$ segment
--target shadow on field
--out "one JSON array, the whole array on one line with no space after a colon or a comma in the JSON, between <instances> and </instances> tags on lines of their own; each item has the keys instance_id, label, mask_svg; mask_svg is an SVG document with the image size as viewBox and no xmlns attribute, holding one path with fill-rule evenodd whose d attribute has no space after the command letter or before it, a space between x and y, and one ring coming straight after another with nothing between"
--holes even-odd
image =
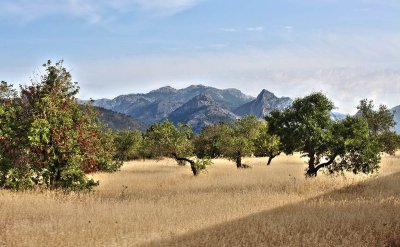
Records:
<instances>
[{"instance_id":1,"label":"shadow on field","mask_svg":"<svg viewBox=\"0 0 400 247\"><path fill-rule=\"evenodd\" d=\"M399 203L400 193L400 172L386 177L374 179L331 192L299 203L289 205L255 214L208 228L163 240L148 243L143 246L381 246L400 247L400 207Z\"/></svg>"}]
</instances>

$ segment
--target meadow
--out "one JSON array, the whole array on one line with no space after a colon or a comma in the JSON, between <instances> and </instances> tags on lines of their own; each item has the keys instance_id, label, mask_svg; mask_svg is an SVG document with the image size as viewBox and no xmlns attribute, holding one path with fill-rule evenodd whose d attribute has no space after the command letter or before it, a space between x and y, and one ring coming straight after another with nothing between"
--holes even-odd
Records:
<instances>
[{"instance_id":1,"label":"meadow","mask_svg":"<svg viewBox=\"0 0 400 247\"><path fill-rule=\"evenodd\" d=\"M270 166L266 166L267 158L248 158L243 161L253 168L238 170L233 162L215 159L208 172L194 178L188 166L177 166L175 161L167 159L159 161L133 161L125 163L120 172L112 174L100 173L92 175L101 182L92 194L67 194L60 192L37 191L15 192L0 190L0 246L400 246L400 152L395 156L383 156L380 173L372 176L347 174L333 177L320 173L316 179L306 179L304 175L305 163L298 155L277 157Z\"/></svg>"}]
</instances>

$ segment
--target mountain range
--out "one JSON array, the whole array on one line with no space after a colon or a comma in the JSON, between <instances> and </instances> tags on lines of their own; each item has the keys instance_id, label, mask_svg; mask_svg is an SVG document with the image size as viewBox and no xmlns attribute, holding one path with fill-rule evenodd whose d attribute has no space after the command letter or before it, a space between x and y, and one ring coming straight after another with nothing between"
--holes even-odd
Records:
<instances>
[{"instance_id":1,"label":"mountain range","mask_svg":"<svg viewBox=\"0 0 400 247\"><path fill-rule=\"evenodd\" d=\"M290 106L293 102L291 98L287 97L278 97L264 88L256 98L245 94L237 89L219 89L202 85L192 85L186 88L178 89L167 86L146 93L121 95L113 99L101 99L93 101L93 105L99 108L102 113L102 118L111 129L138 129L143 131L151 124L167 119L176 124L180 122L191 125L193 129L197 134L203 128L208 125L220 122L231 122L242 116L252 114L262 119L273 110L281 110ZM398 123L395 127L396 132L400 133L400 105L391 109L394 116L394 120ZM346 115L336 112L331 112L331 117L336 120L343 119ZM121 113L116 115L111 112Z\"/></svg>"},{"instance_id":2,"label":"mountain range","mask_svg":"<svg viewBox=\"0 0 400 247\"><path fill-rule=\"evenodd\" d=\"M175 123L181 122L192 126L195 132L199 132L205 126L222 121L226 122L230 122L246 114L253 114L260 118L264 117L270 113L274 109L281 110L291 105L292 101L289 97L283 97L279 98L272 93L264 89L256 98L245 94L237 89L221 89L200 85L193 85L186 88L180 89L176 89L169 86L160 88L145 94L134 94L122 95L112 99L100 99L93 102L94 106L100 107L124 114L144 122L149 125L155 122L159 122L166 118Z\"/></svg>"}]
</instances>

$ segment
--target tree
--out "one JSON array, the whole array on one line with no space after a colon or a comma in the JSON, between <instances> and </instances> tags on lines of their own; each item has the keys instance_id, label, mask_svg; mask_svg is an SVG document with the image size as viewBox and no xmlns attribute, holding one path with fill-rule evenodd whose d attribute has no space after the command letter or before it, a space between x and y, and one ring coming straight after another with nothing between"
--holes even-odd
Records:
<instances>
[{"instance_id":1,"label":"tree","mask_svg":"<svg viewBox=\"0 0 400 247\"><path fill-rule=\"evenodd\" d=\"M270 165L273 159L277 156L281 154L280 141L279 137L277 135L271 134L268 131L268 125L265 123L261 125L260 132L257 138L256 138L254 142L255 146L255 156L260 157L269 157L267 164L268 165Z\"/></svg>"},{"instance_id":2,"label":"tree","mask_svg":"<svg viewBox=\"0 0 400 247\"><path fill-rule=\"evenodd\" d=\"M186 162L190 163L191 169L194 175L197 176L200 172L200 171L205 169L207 162L199 161L195 161L189 158L189 157L193 155L193 147L192 143L190 139L193 137L193 133L190 127L191 126L179 124L177 129L169 120L165 120L161 123L156 123L151 126L146 133L144 137L144 143L146 151L147 157L157 158L166 157L173 158L179 163L177 164L182 164L182 162Z\"/></svg>"},{"instance_id":3,"label":"tree","mask_svg":"<svg viewBox=\"0 0 400 247\"><path fill-rule=\"evenodd\" d=\"M193 141L194 147L194 151L197 157L202 158L215 158L222 157L222 141L231 134L231 128L229 124L222 122L216 124L210 125L203 128L199 135L196 136Z\"/></svg>"},{"instance_id":4,"label":"tree","mask_svg":"<svg viewBox=\"0 0 400 247\"><path fill-rule=\"evenodd\" d=\"M253 116L245 116L231 124L226 134L222 140L221 140L219 145L221 149L223 156L227 158L236 162L237 168L246 168L250 167L242 163L242 159L243 157L252 155L255 151L255 147L254 143L259 134L262 125L261 121L252 115Z\"/></svg>"},{"instance_id":5,"label":"tree","mask_svg":"<svg viewBox=\"0 0 400 247\"><path fill-rule=\"evenodd\" d=\"M7 135L3 133L1 137L1 146L5 146L9 143L14 143L14 149L3 152L2 156L7 158L9 167L5 169L5 178L0 182L2 186L18 188L22 186L20 181L25 181L28 186L41 185L53 189L59 188L76 190L85 189L90 189L97 184L93 179L88 178L85 174L100 170L113 171L119 168L121 164L112 160L115 151L111 141L111 132L104 131L95 112L91 106L80 106L75 97L79 90L77 83L72 81L71 75L63 66L62 61L53 64L49 61L44 66L45 74L27 86L21 86L20 96L13 100L13 105L8 104L4 106L8 112L15 112L8 122L13 123L9 129L11 134ZM11 156L17 151L20 157Z\"/></svg>"},{"instance_id":6,"label":"tree","mask_svg":"<svg viewBox=\"0 0 400 247\"><path fill-rule=\"evenodd\" d=\"M116 153L115 158L118 160L125 161L138 159L143 157L142 147L143 149L143 141L142 132L135 130L126 130L124 131L120 131L114 134L114 144L116 148Z\"/></svg>"},{"instance_id":7,"label":"tree","mask_svg":"<svg viewBox=\"0 0 400 247\"><path fill-rule=\"evenodd\" d=\"M381 146L381 150L389 154L394 155L397 149L400 147L399 142L399 136L392 130L395 125L396 124L394 120L393 115L389 109L384 105L379 106L378 110L374 110L374 105L373 100L369 101L366 99L361 100L359 106L357 106L358 111L357 115L365 119L368 125L369 133L370 137L375 139Z\"/></svg>"},{"instance_id":8,"label":"tree","mask_svg":"<svg viewBox=\"0 0 400 247\"><path fill-rule=\"evenodd\" d=\"M379 150L379 146L375 140L369 137L369 131L367 122L363 118L357 117L353 118L349 117L343 120L335 121L330 118L330 111L334 109L334 105L326 96L321 93L314 93L303 98L296 99L292 106L281 112L277 111L272 112L271 115L266 118L269 125L270 133L276 134L280 138L282 150L287 154L291 154L296 151L308 157L308 166L306 176L316 176L318 172L321 168L326 168L331 172L345 171L371 173L377 170L380 159Z\"/></svg>"},{"instance_id":9,"label":"tree","mask_svg":"<svg viewBox=\"0 0 400 247\"><path fill-rule=\"evenodd\" d=\"M21 116L22 108L17 93L13 88L14 87L3 80L0 85L0 187L9 187L17 189L30 186L31 184L31 179L27 176L23 176L20 174L28 174L29 170L25 165L28 161L28 154L23 147L27 142L27 137L21 134L24 130L19 128L20 124L26 119Z\"/></svg>"}]
</instances>

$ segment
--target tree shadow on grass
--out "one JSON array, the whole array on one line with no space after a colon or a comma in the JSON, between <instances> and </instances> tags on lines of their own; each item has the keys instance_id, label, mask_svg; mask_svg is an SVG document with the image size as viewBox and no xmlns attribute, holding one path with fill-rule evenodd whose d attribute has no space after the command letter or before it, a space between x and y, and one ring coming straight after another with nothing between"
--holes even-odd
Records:
<instances>
[{"instance_id":1,"label":"tree shadow on grass","mask_svg":"<svg viewBox=\"0 0 400 247\"><path fill-rule=\"evenodd\" d=\"M282 207L250 215L246 217L168 239L148 243L143 246L364 246L381 246L400 247L400 172L386 177L373 179L294 204L290 204Z\"/></svg>"}]
</instances>

